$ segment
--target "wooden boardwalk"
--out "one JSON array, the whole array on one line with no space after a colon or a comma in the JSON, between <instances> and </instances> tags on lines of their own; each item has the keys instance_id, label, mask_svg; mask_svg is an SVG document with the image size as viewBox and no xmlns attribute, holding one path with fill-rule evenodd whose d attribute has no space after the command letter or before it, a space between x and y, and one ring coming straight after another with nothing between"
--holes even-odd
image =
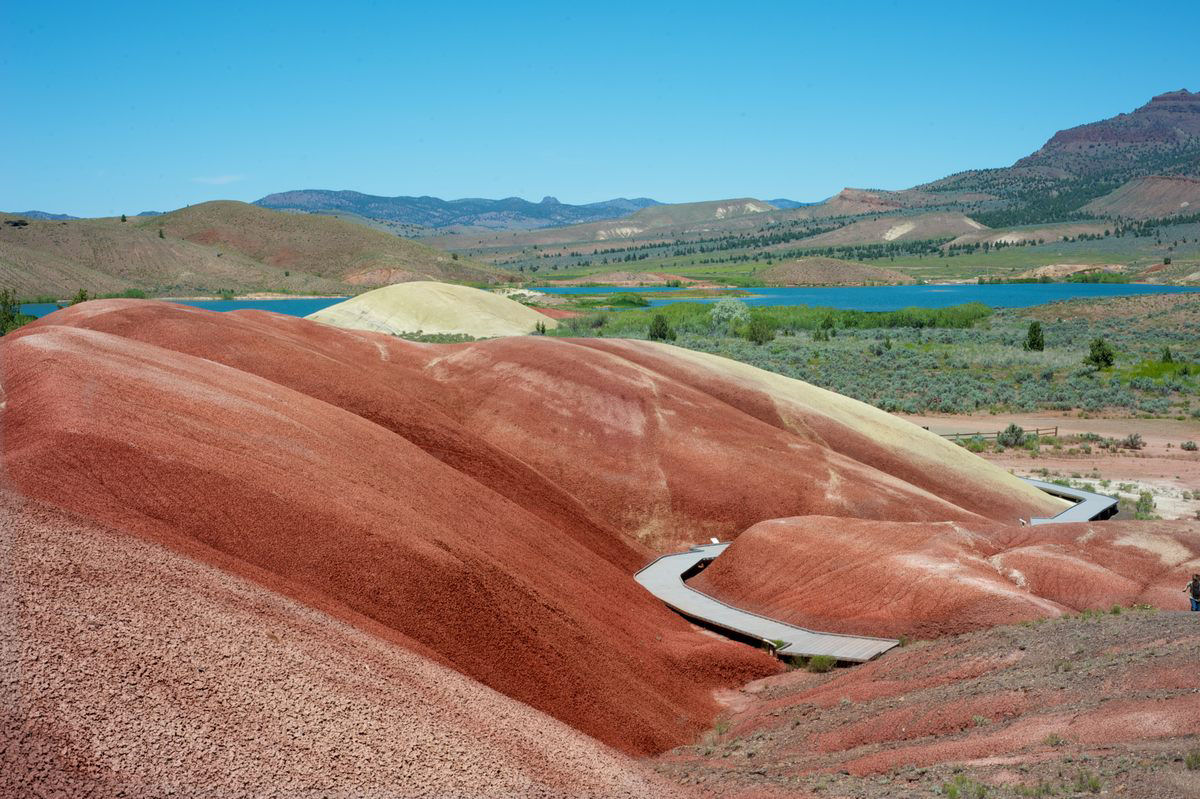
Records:
<instances>
[{"instance_id":1,"label":"wooden boardwalk","mask_svg":"<svg viewBox=\"0 0 1200 799\"><path fill-rule=\"evenodd\" d=\"M715 559L730 544L726 542L695 547L684 552L663 555L634 575L637 582L682 615L737 634L764 642L784 642L775 651L782 656L800 656L829 655L843 661L864 662L899 644L897 640L816 632L736 608L686 585L682 576L696 569L701 563Z\"/></svg>"},{"instance_id":2,"label":"wooden boardwalk","mask_svg":"<svg viewBox=\"0 0 1200 799\"><path fill-rule=\"evenodd\" d=\"M730 544L723 542L694 547L686 551L661 556L635 574L633 579L681 615L734 634L774 645L776 653L782 656L831 656L840 661L865 662L898 645L898 640L813 631L737 608L688 586L684 578L719 556ZM1109 518L1116 513L1117 500L1106 496L1042 481L1024 478L1042 491L1077 503L1052 518L1032 518L1030 524L1037 524L1084 521Z\"/></svg>"}]
</instances>

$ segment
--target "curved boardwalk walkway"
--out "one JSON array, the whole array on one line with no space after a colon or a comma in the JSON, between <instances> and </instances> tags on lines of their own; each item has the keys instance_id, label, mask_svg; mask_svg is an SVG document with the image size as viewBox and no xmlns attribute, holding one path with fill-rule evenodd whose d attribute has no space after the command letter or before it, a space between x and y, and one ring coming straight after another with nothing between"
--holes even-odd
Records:
<instances>
[{"instance_id":1,"label":"curved boardwalk walkway","mask_svg":"<svg viewBox=\"0 0 1200 799\"><path fill-rule=\"evenodd\" d=\"M699 546L683 552L661 556L635 574L633 579L681 615L742 636L765 642L784 642L774 650L781 656L801 656L828 655L841 661L865 662L898 645L898 640L812 631L734 607L688 586L683 579L720 555L730 544L726 542ZM1117 501L1110 497L1046 482L1025 478L1032 484L1047 493L1071 500L1077 503L1054 517L1030 519L1031 524L1085 521L1110 518L1116 513Z\"/></svg>"}]
</instances>

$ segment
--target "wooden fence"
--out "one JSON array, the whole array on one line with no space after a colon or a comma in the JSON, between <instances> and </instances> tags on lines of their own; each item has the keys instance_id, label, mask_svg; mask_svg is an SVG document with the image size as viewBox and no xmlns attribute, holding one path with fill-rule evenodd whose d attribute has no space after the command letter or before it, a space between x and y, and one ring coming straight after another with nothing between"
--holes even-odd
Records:
<instances>
[{"instance_id":1,"label":"wooden fence","mask_svg":"<svg viewBox=\"0 0 1200 799\"><path fill-rule=\"evenodd\" d=\"M977 437L984 440L994 440L1001 434L1000 431L988 433L979 432L971 433L956 433L938 434L943 437L956 440L961 439L971 439ZM1024 436L1058 436L1058 426L1050 428L1041 428L1023 429ZM929 429L926 425L925 429Z\"/></svg>"}]
</instances>

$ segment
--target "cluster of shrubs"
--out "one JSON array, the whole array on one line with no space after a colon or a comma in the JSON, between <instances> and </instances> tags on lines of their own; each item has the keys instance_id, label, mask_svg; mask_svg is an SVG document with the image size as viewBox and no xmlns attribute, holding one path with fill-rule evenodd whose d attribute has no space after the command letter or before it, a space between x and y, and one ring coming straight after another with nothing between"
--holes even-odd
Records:
<instances>
[{"instance_id":1,"label":"cluster of shrubs","mask_svg":"<svg viewBox=\"0 0 1200 799\"><path fill-rule=\"evenodd\" d=\"M800 307L758 308L728 297L713 304L677 303L645 311L635 310L594 314L566 321L555 335L599 335L654 339L731 358L821 386L897 413L969 413L985 410L1031 411L1041 409L1098 411L1115 407L1153 415L1189 413L1200 418L1200 408L1190 409L1190 398L1200 392L1200 367L1190 368L1187 356L1196 361L1200 325L1156 325L1152 322L1070 320L1034 326L1013 310L993 313L983 306L881 313Z\"/></svg>"}]
</instances>

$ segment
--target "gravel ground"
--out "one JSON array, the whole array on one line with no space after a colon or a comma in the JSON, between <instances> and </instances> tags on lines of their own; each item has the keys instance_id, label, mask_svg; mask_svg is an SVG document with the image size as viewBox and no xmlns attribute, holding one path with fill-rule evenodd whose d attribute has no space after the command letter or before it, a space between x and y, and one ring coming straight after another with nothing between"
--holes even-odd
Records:
<instances>
[{"instance_id":1,"label":"gravel ground","mask_svg":"<svg viewBox=\"0 0 1200 799\"><path fill-rule=\"evenodd\" d=\"M1128 609L1117 615L1106 613L998 628L909 646L864 666L822 674L797 671L751 683L720 725L695 744L666 753L655 761L659 773L722 797L918 797L1117 796L1135 799L1183 799L1200 796L1200 771L1186 767L1188 753L1200 761L1200 678L1196 677L1200 641L1200 614Z\"/></svg>"}]
</instances>

